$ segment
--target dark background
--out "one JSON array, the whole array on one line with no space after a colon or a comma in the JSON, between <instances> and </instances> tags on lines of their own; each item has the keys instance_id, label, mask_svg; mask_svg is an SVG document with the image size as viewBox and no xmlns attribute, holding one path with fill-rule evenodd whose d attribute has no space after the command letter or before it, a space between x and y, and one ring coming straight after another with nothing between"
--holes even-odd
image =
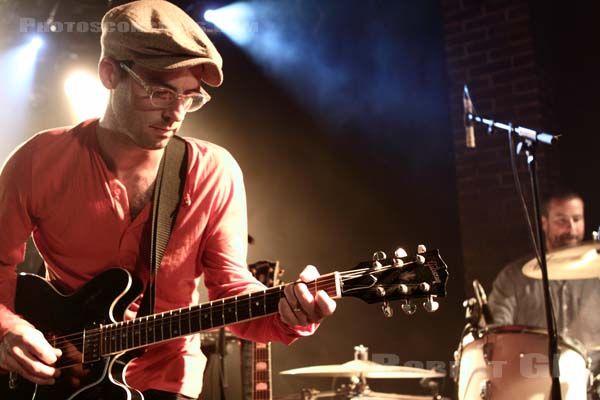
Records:
<instances>
[{"instance_id":1,"label":"dark background","mask_svg":"<svg viewBox=\"0 0 600 400\"><path fill-rule=\"evenodd\" d=\"M303 386L328 390L330 380L279 376L278 371L304 366L342 363L353 358L353 345L367 345L372 353L396 355L402 364L442 362L447 372L464 323L461 301L468 296L462 262L455 171L454 141L450 120L441 8L437 1L289 1L252 1L275 8L286 38L295 38L290 44L303 52L287 63L277 54L261 58L231 42L224 34L214 32L211 36L224 58L225 81L220 89L209 89L214 99L203 111L189 115L182 133L214 142L230 150L244 170L248 196L249 230L256 240L250 248L249 262L261 259L279 260L286 270L284 280L294 280L305 264L316 264L322 272L352 268L359 261L369 260L375 250L393 251L398 245L413 253L420 242L440 250L450 270L447 299L442 299L440 310L432 315L420 310L415 316L405 316L396 304L394 318L384 318L377 305L367 305L355 299L339 300L337 314L323 323L316 335L288 346L274 345L273 372L275 395L298 393ZM559 5L531 3L531 10L543 65L551 76L555 121L551 127L565 136L556 150L560 154L561 175L587 200L587 235L600 221L598 204L596 111L598 104L598 15L591 5L580 4L567 10ZM4 153L39 129L73 123L62 89L63 75L75 64L93 68L99 54L98 34L50 34L37 66L36 85L29 102L27 129L22 132L6 132ZM10 15L44 18L55 3L48 1L3 1L2 46L8 48L23 39ZM97 21L106 9L104 2L64 2L56 19L67 21L85 17ZM371 380L373 390L424 393L414 381ZM483 281L490 282L502 265L493 265L484 273ZM207 2L178 2L197 13ZM510 252L511 242L497 252ZM443 391L449 395L453 386L449 382ZM494 204L489 204L489 214L493 216ZM3 120L12 118L4 109Z\"/></svg>"}]
</instances>

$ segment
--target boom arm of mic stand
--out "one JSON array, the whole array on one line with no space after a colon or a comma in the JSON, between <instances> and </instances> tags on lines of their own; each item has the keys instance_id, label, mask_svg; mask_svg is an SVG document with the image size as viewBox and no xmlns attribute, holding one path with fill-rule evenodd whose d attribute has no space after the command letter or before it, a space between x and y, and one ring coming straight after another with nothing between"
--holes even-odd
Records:
<instances>
[{"instance_id":1,"label":"boom arm of mic stand","mask_svg":"<svg viewBox=\"0 0 600 400\"><path fill-rule=\"evenodd\" d=\"M488 129L498 128L510 132L515 132L519 137L532 142L538 142L550 145L554 144L559 140L559 136L543 132L539 132L529 128L523 127L514 127L509 123L504 123L481 117L472 113L466 113L466 120L479 123L488 126Z\"/></svg>"}]
</instances>

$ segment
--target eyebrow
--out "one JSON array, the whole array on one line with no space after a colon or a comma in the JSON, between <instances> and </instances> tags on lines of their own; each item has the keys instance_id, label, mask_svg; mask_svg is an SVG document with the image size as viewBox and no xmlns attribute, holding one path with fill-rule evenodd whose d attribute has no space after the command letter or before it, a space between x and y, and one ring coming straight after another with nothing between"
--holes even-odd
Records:
<instances>
[{"instance_id":1,"label":"eyebrow","mask_svg":"<svg viewBox=\"0 0 600 400\"><path fill-rule=\"evenodd\" d=\"M175 87L171 85L156 79L157 78L151 75L149 76L140 72L136 72L149 86L169 88L176 93L179 93ZM196 93L201 93L199 86L198 88L186 90L182 92L183 94Z\"/></svg>"},{"instance_id":2,"label":"eyebrow","mask_svg":"<svg viewBox=\"0 0 600 400\"><path fill-rule=\"evenodd\" d=\"M555 214L555 217L581 217L584 215L580 213L573 214L561 213L557 213L559 214Z\"/></svg>"}]
</instances>

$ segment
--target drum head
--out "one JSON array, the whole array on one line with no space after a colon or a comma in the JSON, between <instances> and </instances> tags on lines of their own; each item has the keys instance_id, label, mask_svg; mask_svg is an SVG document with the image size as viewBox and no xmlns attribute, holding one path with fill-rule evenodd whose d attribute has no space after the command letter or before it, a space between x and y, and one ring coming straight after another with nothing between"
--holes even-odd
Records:
<instances>
[{"instance_id":1,"label":"drum head","mask_svg":"<svg viewBox=\"0 0 600 400\"><path fill-rule=\"evenodd\" d=\"M549 397L551 382L548 364L548 337L545 330L523 326L512 325L490 327L484 330L471 333L464 338L458 353L458 374L456 378L459 400L479 400L483 398L498 400L533 399L545 399ZM589 380L586 354L570 341L562 338L559 344L559 365L561 373L561 390L565 400L585 399Z\"/></svg>"}]
</instances>

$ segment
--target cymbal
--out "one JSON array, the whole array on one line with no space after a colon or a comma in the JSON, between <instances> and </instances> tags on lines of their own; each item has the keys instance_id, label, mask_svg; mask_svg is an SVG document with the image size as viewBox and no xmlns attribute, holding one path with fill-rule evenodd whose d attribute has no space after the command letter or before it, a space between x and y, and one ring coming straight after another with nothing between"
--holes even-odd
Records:
<instances>
[{"instance_id":1,"label":"cymbal","mask_svg":"<svg viewBox=\"0 0 600 400\"><path fill-rule=\"evenodd\" d=\"M432 400L432 395L425 396L421 395L407 395L390 393L386 393L369 391L355 396L349 395L344 398L352 400L368 399L375 400L389 399L396 400ZM340 398L340 394L333 391L327 391L321 392L315 389L312 395L294 394L281 397L277 397L276 400L300 400L305 399L316 400L324 398ZM448 400L446 397L442 399Z\"/></svg>"},{"instance_id":2,"label":"cymbal","mask_svg":"<svg viewBox=\"0 0 600 400\"><path fill-rule=\"evenodd\" d=\"M548 275L550 280L567 280L597 278L600 277L600 255L598 251L600 248L600 242L589 242L581 245L561 249L548 253L546 258L548 269ZM535 257L522 267L523 274L534 279L542 279L541 270Z\"/></svg>"},{"instance_id":3,"label":"cymbal","mask_svg":"<svg viewBox=\"0 0 600 400\"><path fill-rule=\"evenodd\" d=\"M428 378L443 377L444 374L436 371L416 368L396 365L391 366L383 365L371 361L353 360L343 364L335 365L328 365L312 366L287 370L279 373L283 375L291 375L321 377L345 377L362 376L366 378L385 379L412 378Z\"/></svg>"}]
</instances>

